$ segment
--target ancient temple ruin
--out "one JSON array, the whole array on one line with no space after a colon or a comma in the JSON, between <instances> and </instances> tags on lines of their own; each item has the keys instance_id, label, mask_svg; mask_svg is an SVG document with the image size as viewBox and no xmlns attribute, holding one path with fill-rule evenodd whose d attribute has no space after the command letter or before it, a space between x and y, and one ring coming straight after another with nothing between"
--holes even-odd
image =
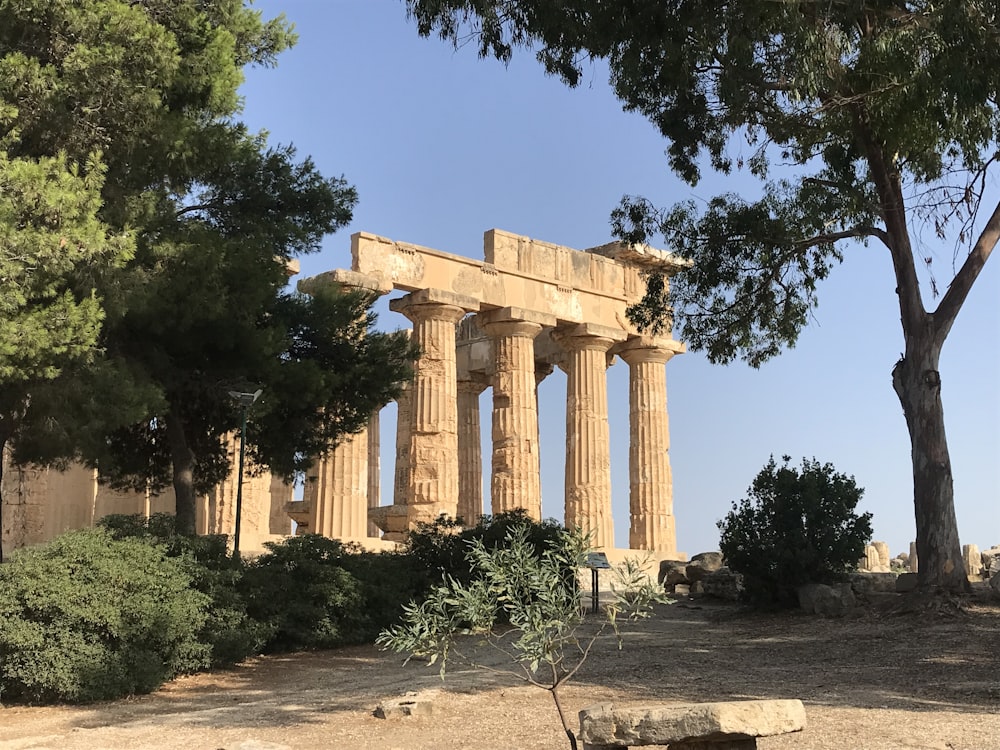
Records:
<instances>
[{"instance_id":1,"label":"ancient temple ruin","mask_svg":"<svg viewBox=\"0 0 1000 750\"><path fill-rule=\"evenodd\" d=\"M299 282L303 292L324 284L364 288L383 294L404 292L388 304L412 323L411 335L421 350L413 378L398 401L392 504L381 505L379 414L373 414L366 430L345 440L328 455L316 459L307 477L303 501L292 501L292 488L266 474L251 473L244 477L242 539L246 550L290 532L293 519L300 533L310 532L376 547L403 539L408 529L444 514L474 523L480 515L522 508L533 518L541 518L537 385L557 367L566 372L565 524L590 530L595 547L614 547L606 369L619 356L629 367L629 548L655 551L660 558L677 556L672 497L665 364L685 347L670 337L641 335L627 322L626 307L643 297L645 270L657 270L669 277L687 264L669 253L642 246L614 243L580 251L496 230L485 232L483 261L361 233L351 236L351 268L331 271ZM114 493L99 483L95 472L74 466L68 473L11 466L4 474L4 544L11 548L43 542L71 528L87 527L109 512L144 514L173 510L173 494ZM199 500L198 532L232 534L236 478L232 476L212 494ZM480 396L492 389L491 456L482 457ZM489 470L489 502L483 498L484 464Z\"/></svg>"},{"instance_id":2,"label":"ancient temple ruin","mask_svg":"<svg viewBox=\"0 0 1000 750\"><path fill-rule=\"evenodd\" d=\"M629 365L630 441L629 460L630 548L677 553L672 498L665 364L685 347L670 337L641 335L627 322L626 307L642 298L645 288L642 271L657 270L669 277L687 264L671 254L643 246L614 243L579 251L492 229L484 235L484 259L480 261L361 232L351 237L352 266L303 280L299 288L307 292L323 284L364 288L384 294L402 290L406 295L390 301L390 309L412 321L412 336L421 349L413 380L398 403L395 482L392 505L379 505L377 479L378 433L372 429L354 437L315 463L303 503L294 503L293 516L303 528L334 537L354 538L381 528L386 540L401 540L408 529L444 514L474 522L483 513L523 508L535 519L541 515L537 386L556 366L567 372L565 523L591 532L595 547L613 548L606 369L617 355ZM492 388L492 444L489 509L483 510L479 394Z\"/></svg>"}]
</instances>

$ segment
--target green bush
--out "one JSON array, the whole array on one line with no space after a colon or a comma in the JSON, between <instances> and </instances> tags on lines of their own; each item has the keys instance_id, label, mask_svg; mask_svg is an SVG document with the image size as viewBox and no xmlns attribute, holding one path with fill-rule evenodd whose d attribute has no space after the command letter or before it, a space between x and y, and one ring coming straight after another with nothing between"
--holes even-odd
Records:
<instances>
[{"instance_id":1,"label":"green bush","mask_svg":"<svg viewBox=\"0 0 1000 750\"><path fill-rule=\"evenodd\" d=\"M132 538L163 546L168 556L182 560L191 577L193 588L211 597L206 620L199 638L211 647L211 666L225 666L237 663L264 650L271 630L248 615L245 599L240 591L243 568L241 561L229 555L226 535L186 536L177 534L173 515L155 514L147 518L141 516L109 515L100 520L100 525L110 530L116 539Z\"/></svg>"},{"instance_id":2,"label":"green bush","mask_svg":"<svg viewBox=\"0 0 1000 750\"><path fill-rule=\"evenodd\" d=\"M0 566L0 697L29 702L86 702L149 692L178 674L195 671L209 665L209 648L197 639L206 619L207 596L191 588L189 568L180 560L168 558L163 548L137 539L115 540L107 530L92 529L67 533L47 545L18 552L7 565Z\"/></svg>"},{"instance_id":3,"label":"green bush","mask_svg":"<svg viewBox=\"0 0 1000 750\"><path fill-rule=\"evenodd\" d=\"M479 540L488 551L504 547L509 543L510 534L514 529L523 530L528 546L539 559L545 551L561 541L566 530L557 522L550 519L539 522L529 517L524 509L517 509L512 511L491 516L483 515L475 526L463 528L459 522L443 516L428 524L422 524L408 535L407 550L420 570L427 579L426 588L439 584L444 574L450 576L462 583L469 583L473 578L473 568L468 554L471 546Z\"/></svg>"},{"instance_id":4,"label":"green bush","mask_svg":"<svg viewBox=\"0 0 1000 750\"><path fill-rule=\"evenodd\" d=\"M344 558L351 553L351 548L336 540L313 534L290 538L280 543L267 543L268 552L246 566L241 584L249 615L264 626L268 635L267 651L279 651L331 648L363 640L364 599L360 582L346 569Z\"/></svg>"},{"instance_id":5,"label":"green bush","mask_svg":"<svg viewBox=\"0 0 1000 750\"><path fill-rule=\"evenodd\" d=\"M797 605L796 588L808 583L833 583L844 579L846 572L855 567L872 535L870 512L858 516L854 511L863 494L853 478L836 472L831 464L803 459L800 472L789 465L790 457L784 455L782 467L777 465L773 457L755 479L744 498L717 524L721 532L720 549L730 569L743 575L744 599L761 606L793 606Z\"/></svg>"}]
</instances>

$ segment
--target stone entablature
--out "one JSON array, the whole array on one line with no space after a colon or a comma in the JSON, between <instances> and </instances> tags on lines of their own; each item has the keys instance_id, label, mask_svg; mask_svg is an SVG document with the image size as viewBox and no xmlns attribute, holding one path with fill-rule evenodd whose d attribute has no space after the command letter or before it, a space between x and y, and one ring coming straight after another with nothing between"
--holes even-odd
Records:
<instances>
[{"instance_id":1,"label":"stone entablature","mask_svg":"<svg viewBox=\"0 0 1000 750\"><path fill-rule=\"evenodd\" d=\"M331 271L299 282L302 292L327 284L409 293L389 304L413 322L412 335L422 351L404 398L398 402L395 485L392 505L372 507L368 517L385 532L384 540L402 540L407 530L444 512L473 523L483 511L482 465L490 465L490 513L523 508L533 517L541 516L537 385L556 365L568 373L565 522L592 532L595 546L613 547L606 368L620 355L630 367L630 547L676 554L670 469L665 364L685 347L668 336L641 336L626 319L626 308L643 297L645 270L659 270L669 277L690 264L670 254L649 247L610 243L583 252L494 229L485 232L483 261L361 232L351 237L352 268ZM492 456L485 462L479 448L480 415L478 395L492 387ZM329 497L327 503L345 502L347 498Z\"/></svg>"}]
</instances>

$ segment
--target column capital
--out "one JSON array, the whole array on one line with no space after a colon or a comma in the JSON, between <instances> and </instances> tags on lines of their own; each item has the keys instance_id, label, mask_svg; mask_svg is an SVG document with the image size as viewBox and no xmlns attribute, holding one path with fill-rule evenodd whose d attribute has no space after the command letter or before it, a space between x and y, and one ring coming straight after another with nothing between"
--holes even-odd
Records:
<instances>
[{"instance_id":1,"label":"column capital","mask_svg":"<svg viewBox=\"0 0 1000 750\"><path fill-rule=\"evenodd\" d=\"M497 307L490 310L484 310L476 316L476 323L485 333L489 334L485 327L503 323L530 323L537 327L536 333L543 328L551 328L555 326L557 321L555 316L521 307ZM512 335L525 335L516 333Z\"/></svg>"},{"instance_id":2,"label":"column capital","mask_svg":"<svg viewBox=\"0 0 1000 750\"><path fill-rule=\"evenodd\" d=\"M641 336L631 336L625 341L615 344L610 353L620 356L629 365L640 362L652 362L665 363L671 359L674 355L683 353L687 350L684 344L669 338L640 335Z\"/></svg>"},{"instance_id":3,"label":"column capital","mask_svg":"<svg viewBox=\"0 0 1000 750\"><path fill-rule=\"evenodd\" d=\"M627 334L624 330L605 326L584 323L558 328L553 331L553 338L566 350L585 349L602 349L606 350L616 343L623 341L627 338Z\"/></svg>"},{"instance_id":4,"label":"column capital","mask_svg":"<svg viewBox=\"0 0 1000 750\"><path fill-rule=\"evenodd\" d=\"M474 298L440 289L423 289L394 300L390 300L389 306L392 311L401 313L412 321L431 319L437 319L457 323L468 313L478 311L480 303Z\"/></svg>"},{"instance_id":5,"label":"column capital","mask_svg":"<svg viewBox=\"0 0 1000 750\"><path fill-rule=\"evenodd\" d=\"M382 295L390 291L380 287L379 281L375 277L361 273L342 269L338 269L297 281L297 289L300 293L313 295L320 289L331 287L339 290L344 288L369 291L379 295Z\"/></svg>"},{"instance_id":6,"label":"column capital","mask_svg":"<svg viewBox=\"0 0 1000 750\"><path fill-rule=\"evenodd\" d=\"M457 388L459 393L469 393L479 396L490 384L489 377L481 373L469 373L467 377L462 379L457 379Z\"/></svg>"}]
</instances>

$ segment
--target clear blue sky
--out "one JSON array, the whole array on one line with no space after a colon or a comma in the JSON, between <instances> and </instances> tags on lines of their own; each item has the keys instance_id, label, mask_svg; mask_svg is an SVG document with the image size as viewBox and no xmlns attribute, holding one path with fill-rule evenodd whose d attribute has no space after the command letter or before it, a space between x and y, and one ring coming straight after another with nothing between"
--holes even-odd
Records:
<instances>
[{"instance_id":1,"label":"clear blue sky","mask_svg":"<svg viewBox=\"0 0 1000 750\"><path fill-rule=\"evenodd\" d=\"M664 142L645 119L622 112L601 69L597 69L574 91L544 74L531 54L519 54L508 68L492 60L479 60L472 45L457 51L439 40L419 38L400 0L260 0L254 4L268 17L283 13L296 24L300 44L280 57L277 69L250 70L243 90L247 125L269 131L272 143L293 144L328 176L343 175L360 190L360 202L350 227L327 239L321 253L303 260L303 276L350 266L349 235L360 230L481 259L483 231L494 227L580 249L610 241L609 213L624 193L644 195L660 206L688 198L707 199L723 190L753 190L752 183L708 177L694 191L668 172ZM741 364L713 367L697 352L675 357L667 366L674 496L679 548L690 554L718 548L717 522L744 493L769 456L815 457L854 477L866 492L859 509L874 512L875 538L888 542L893 554L907 550L914 531L909 443L901 409L890 384L890 370L903 348L889 253L876 243L846 248L847 260L820 289L820 307L795 348L755 371ZM1000 542L1000 258L988 263L949 337L942 358L943 394L961 540L984 548ZM562 520L565 377L557 371L541 385L543 513ZM619 361L608 370L616 542L628 545L628 413L627 366ZM394 416L389 408L383 416L383 503L390 502ZM952 248L929 246L943 287L950 279ZM388 330L409 325L380 303L379 326ZM489 390L483 397L483 426L489 435Z\"/></svg>"}]
</instances>

